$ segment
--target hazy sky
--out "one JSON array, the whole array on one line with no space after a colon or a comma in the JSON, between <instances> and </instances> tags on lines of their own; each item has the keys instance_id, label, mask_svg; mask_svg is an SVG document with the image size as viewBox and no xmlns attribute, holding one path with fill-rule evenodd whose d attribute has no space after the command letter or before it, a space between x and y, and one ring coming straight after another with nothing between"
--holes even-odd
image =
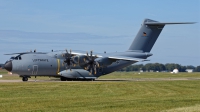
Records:
<instances>
[{"instance_id":1,"label":"hazy sky","mask_svg":"<svg viewBox=\"0 0 200 112\"><path fill-rule=\"evenodd\" d=\"M151 63L157 62L160 63L178 63L184 65L200 65L200 29L199 25L200 19L200 0L136 0L138 1L132 0L76 0L34 0L0 0L0 56L1 58L0 63L4 63L10 56L2 55L8 53L29 51L31 49L37 49L37 51L42 51L46 52L52 49L59 50L63 50L66 48L71 49L101 52L105 51L109 52L124 51L128 49L139 29L144 18L148 18L163 22L198 22L197 24L187 25L170 25L165 27L158 39L151 52L153 56L149 58Z\"/></svg>"}]
</instances>

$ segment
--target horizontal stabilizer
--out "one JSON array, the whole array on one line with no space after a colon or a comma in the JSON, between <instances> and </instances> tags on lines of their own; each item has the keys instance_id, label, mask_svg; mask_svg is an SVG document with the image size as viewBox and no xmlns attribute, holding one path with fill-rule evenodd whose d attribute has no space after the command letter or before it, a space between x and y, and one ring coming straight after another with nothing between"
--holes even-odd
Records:
<instances>
[{"instance_id":1,"label":"horizontal stabilizer","mask_svg":"<svg viewBox=\"0 0 200 112\"><path fill-rule=\"evenodd\" d=\"M145 22L145 25L165 25L178 24L193 24L197 22L165 22L159 23L161 22Z\"/></svg>"}]
</instances>

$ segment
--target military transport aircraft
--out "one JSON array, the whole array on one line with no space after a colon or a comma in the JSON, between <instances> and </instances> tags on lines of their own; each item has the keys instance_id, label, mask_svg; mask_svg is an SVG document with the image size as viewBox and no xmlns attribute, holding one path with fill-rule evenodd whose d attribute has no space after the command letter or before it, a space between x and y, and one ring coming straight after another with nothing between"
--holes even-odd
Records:
<instances>
[{"instance_id":1,"label":"military transport aircraft","mask_svg":"<svg viewBox=\"0 0 200 112\"><path fill-rule=\"evenodd\" d=\"M172 24L192 24L195 22L176 22L164 23L149 19L145 19L139 31L128 50L124 52L104 53L93 53L93 50L88 53L83 51L71 50L54 51L46 53L44 52L27 52L7 54L8 55L16 55L12 57L5 63L4 68L8 71L14 73L19 74L23 81L27 81L32 76L47 76L60 77L61 81L72 80L94 80L99 77L110 73L123 68L137 62L144 61L148 61L147 58L152 55L150 52L152 48L158 37L165 25Z\"/></svg>"}]
</instances>

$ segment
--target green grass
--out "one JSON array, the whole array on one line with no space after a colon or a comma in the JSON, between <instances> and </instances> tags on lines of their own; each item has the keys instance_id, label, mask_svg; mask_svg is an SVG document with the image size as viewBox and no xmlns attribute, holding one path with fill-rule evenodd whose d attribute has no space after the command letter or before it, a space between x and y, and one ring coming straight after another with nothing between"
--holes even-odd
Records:
<instances>
[{"instance_id":1,"label":"green grass","mask_svg":"<svg viewBox=\"0 0 200 112\"><path fill-rule=\"evenodd\" d=\"M55 112L71 111L72 112L91 112L95 111L102 112L123 112L121 111L134 112L181 112L185 111L190 112L196 112L200 111L200 80L184 80L176 81L170 80L172 81L93 81L95 82L90 81L82 82L84 81L72 82L16 82L0 82L0 112ZM113 78L117 79L140 78L166 78L170 77L175 78L183 78L187 77L194 78L199 78L200 73L190 73L192 74L184 73L177 74L163 73L145 73L139 74L131 72L128 73L124 72L120 73L116 72L111 74L101 77L101 79L109 79ZM18 76L6 75L0 80L9 79L13 79L13 77L17 78ZM49 77L41 77L47 79Z\"/></svg>"},{"instance_id":2,"label":"green grass","mask_svg":"<svg viewBox=\"0 0 200 112\"><path fill-rule=\"evenodd\" d=\"M8 72L4 69L0 69L0 74L2 75L3 74L7 74Z\"/></svg>"},{"instance_id":3,"label":"green grass","mask_svg":"<svg viewBox=\"0 0 200 112\"><path fill-rule=\"evenodd\" d=\"M144 111L148 112L163 111L167 111L172 109L183 108L187 108L195 106L199 109L200 103L200 81L196 80L190 80L186 81L153 81L147 82L143 81L139 82L121 81L105 82L104 81L100 82L29 82L7 83L0 83L0 111L4 112L31 111L53 111L51 112L60 111L79 111L83 112L94 111L115 111L119 112L124 111L132 111L139 112Z\"/></svg>"},{"instance_id":4,"label":"green grass","mask_svg":"<svg viewBox=\"0 0 200 112\"><path fill-rule=\"evenodd\" d=\"M181 72L177 74L172 74L168 72L163 72L165 73L160 72L156 73L158 72L148 72L140 73L140 74L137 72L116 72L100 77L101 78L110 79L125 78L125 79L128 78L190 78L190 77L192 78L197 77L195 78L200 78L200 72L191 73Z\"/></svg>"}]
</instances>

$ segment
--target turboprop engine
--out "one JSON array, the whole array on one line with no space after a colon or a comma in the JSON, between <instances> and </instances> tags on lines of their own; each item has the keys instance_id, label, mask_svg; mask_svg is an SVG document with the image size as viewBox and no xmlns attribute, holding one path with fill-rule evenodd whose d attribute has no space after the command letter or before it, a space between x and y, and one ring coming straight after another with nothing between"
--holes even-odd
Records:
<instances>
[{"instance_id":1,"label":"turboprop engine","mask_svg":"<svg viewBox=\"0 0 200 112\"><path fill-rule=\"evenodd\" d=\"M103 67L111 65L115 60L112 60L107 57L102 57L104 58L97 58L94 60L98 63L99 67Z\"/></svg>"}]
</instances>

